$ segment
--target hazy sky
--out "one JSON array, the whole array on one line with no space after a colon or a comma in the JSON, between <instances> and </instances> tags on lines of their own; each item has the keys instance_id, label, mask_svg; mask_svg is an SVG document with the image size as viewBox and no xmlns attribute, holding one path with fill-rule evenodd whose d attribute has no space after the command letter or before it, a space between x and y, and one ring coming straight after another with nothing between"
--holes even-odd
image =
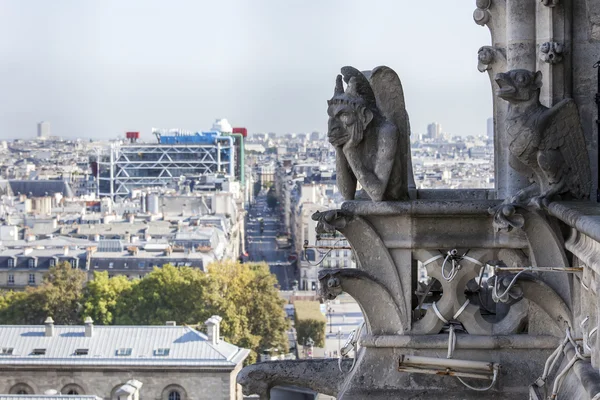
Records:
<instances>
[{"instance_id":1,"label":"hazy sky","mask_svg":"<svg viewBox=\"0 0 600 400\"><path fill-rule=\"evenodd\" d=\"M455 134L484 134L487 118L492 115L489 78L476 69L478 47L489 44L489 32L472 21L475 0L375 0L369 1L331 0L0 0L0 138L34 137L38 120L51 121L52 134L70 137L113 138L128 130L138 130L149 140L151 127L208 130L215 118L226 117L235 126L246 126L250 132L305 132L326 130L326 101L332 94L336 76L341 66L352 65L362 70L385 64L396 70L402 81L413 132L421 134L432 120L441 123L445 131Z\"/></svg>"}]
</instances>

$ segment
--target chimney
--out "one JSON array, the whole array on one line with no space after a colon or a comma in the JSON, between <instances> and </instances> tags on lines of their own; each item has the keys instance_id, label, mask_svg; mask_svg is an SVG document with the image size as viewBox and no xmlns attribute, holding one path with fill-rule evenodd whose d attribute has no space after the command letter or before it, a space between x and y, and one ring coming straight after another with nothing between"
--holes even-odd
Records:
<instances>
[{"instance_id":1,"label":"chimney","mask_svg":"<svg viewBox=\"0 0 600 400\"><path fill-rule=\"evenodd\" d=\"M52 318L53 317L46 317L48 318L44 321L45 327L45 336L48 337L53 337L54 335L54 322Z\"/></svg>"},{"instance_id":2,"label":"chimney","mask_svg":"<svg viewBox=\"0 0 600 400\"><path fill-rule=\"evenodd\" d=\"M176 321L166 321L166 326L176 326Z\"/></svg>"},{"instance_id":3,"label":"chimney","mask_svg":"<svg viewBox=\"0 0 600 400\"><path fill-rule=\"evenodd\" d=\"M220 323L222 319L220 316L214 315L208 319L205 323L207 330L207 335L210 342L214 345L218 345L220 341L219 334L220 336Z\"/></svg>"},{"instance_id":4,"label":"chimney","mask_svg":"<svg viewBox=\"0 0 600 400\"><path fill-rule=\"evenodd\" d=\"M63 250L63 254L64 256L68 256L69 254L69 248L68 246L64 246Z\"/></svg>"},{"instance_id":5,"label":"chimney","mask_svg":"<svg viewBox=\"0 0 600 400\"><path fill-rule=\"evenodd\" d=\"M92 337L93 335L93 333L94 327L92 318L88 316L85 320L84 322L85 326L85 337Z\"/></svg>"}]
</instances>

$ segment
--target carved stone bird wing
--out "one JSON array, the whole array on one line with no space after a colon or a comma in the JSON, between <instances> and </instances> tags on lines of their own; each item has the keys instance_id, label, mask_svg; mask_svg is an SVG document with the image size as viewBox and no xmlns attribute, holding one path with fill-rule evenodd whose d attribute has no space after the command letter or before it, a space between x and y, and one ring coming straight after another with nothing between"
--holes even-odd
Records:
<instances>
[{"instance_id":1,"label":"carved stone bird wing","mask_svg":"<svg viewBox=\"0 0 600 400\"><path fill-rule=\"evenodd\" d=\"M569 192L572 197L579 199L588 198L590 194L591 178L588 155L577 106L573 99L565 99L546 111L542 127L543 131L539 145L540 152L548 152L554 150L559 150L565 163L549 168L545 168L540 164L551 185L557 184L564 185L560 192Z\"/></svg>"}]
</instances>

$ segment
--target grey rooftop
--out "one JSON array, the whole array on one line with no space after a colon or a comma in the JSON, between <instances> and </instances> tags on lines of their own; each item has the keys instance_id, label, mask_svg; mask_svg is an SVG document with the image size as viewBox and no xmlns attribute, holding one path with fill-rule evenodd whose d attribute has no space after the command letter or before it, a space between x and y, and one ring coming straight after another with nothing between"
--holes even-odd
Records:
<instances>
[{"instance_id":1,"label":"grey rooftop","mask_svg":"<svg viewBox=\"0 0 600 400\"><path fill-rule=\"evenodd\" d=\"M106 366L115 367L183 367L209 369L232 369L247 357L249 351L221 340L214 345L205 334L187 326L93 326L86 336L86 326L51 326L49 337L47 333L48 326L34 326L0 325L0 367L15 366L33 366L59 365L65 367L74 366L78 368Z\"/></svg>"}]
</instances>

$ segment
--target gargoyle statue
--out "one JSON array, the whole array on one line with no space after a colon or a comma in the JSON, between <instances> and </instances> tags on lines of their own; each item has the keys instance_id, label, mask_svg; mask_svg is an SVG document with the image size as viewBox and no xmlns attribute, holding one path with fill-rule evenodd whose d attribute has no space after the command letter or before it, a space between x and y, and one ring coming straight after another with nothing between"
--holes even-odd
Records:
<instances>
[{"instance_id":1,"label":"gargoyle statue","mask_svg":"<svg viewBox=\"0 0 600 400\"><path fill-rule=\"evenodd\" d=\"M544 107L539 101L540 89L542 85L542 72L534 72L518 69L497 74L495 79L499 87L496 92L497 96L510 102L506 122L509 141L510 163L512 168L530 179L532 184L505 201L504 204L532 205L538 208L545 207L559 195L563 198L580 199L588 198L590 194L591 175L587 150L577 107L573 99L564 99L551 108Z\"/></svg>"},{"instance_id":2,"label":"gargoyle statue","mask_svg":"<svg viewBox=\"0 0 600 400\"><path fill-rule=\"evenodd\" d=\"M359 198L381 201L403 200L408 199L408 188L414 188L409 140L410 130L408 116L405 109L403 90L397 74L389 67L379 67L364 73L352 67L344 67L337 78L334 96L328 102L328 139L336 150L337 185L343 197L347 200ZM356 194L357 184L361 185L364 191ZM348 85L344 91L344 82Z\"/></svg>"}]
</instances>

